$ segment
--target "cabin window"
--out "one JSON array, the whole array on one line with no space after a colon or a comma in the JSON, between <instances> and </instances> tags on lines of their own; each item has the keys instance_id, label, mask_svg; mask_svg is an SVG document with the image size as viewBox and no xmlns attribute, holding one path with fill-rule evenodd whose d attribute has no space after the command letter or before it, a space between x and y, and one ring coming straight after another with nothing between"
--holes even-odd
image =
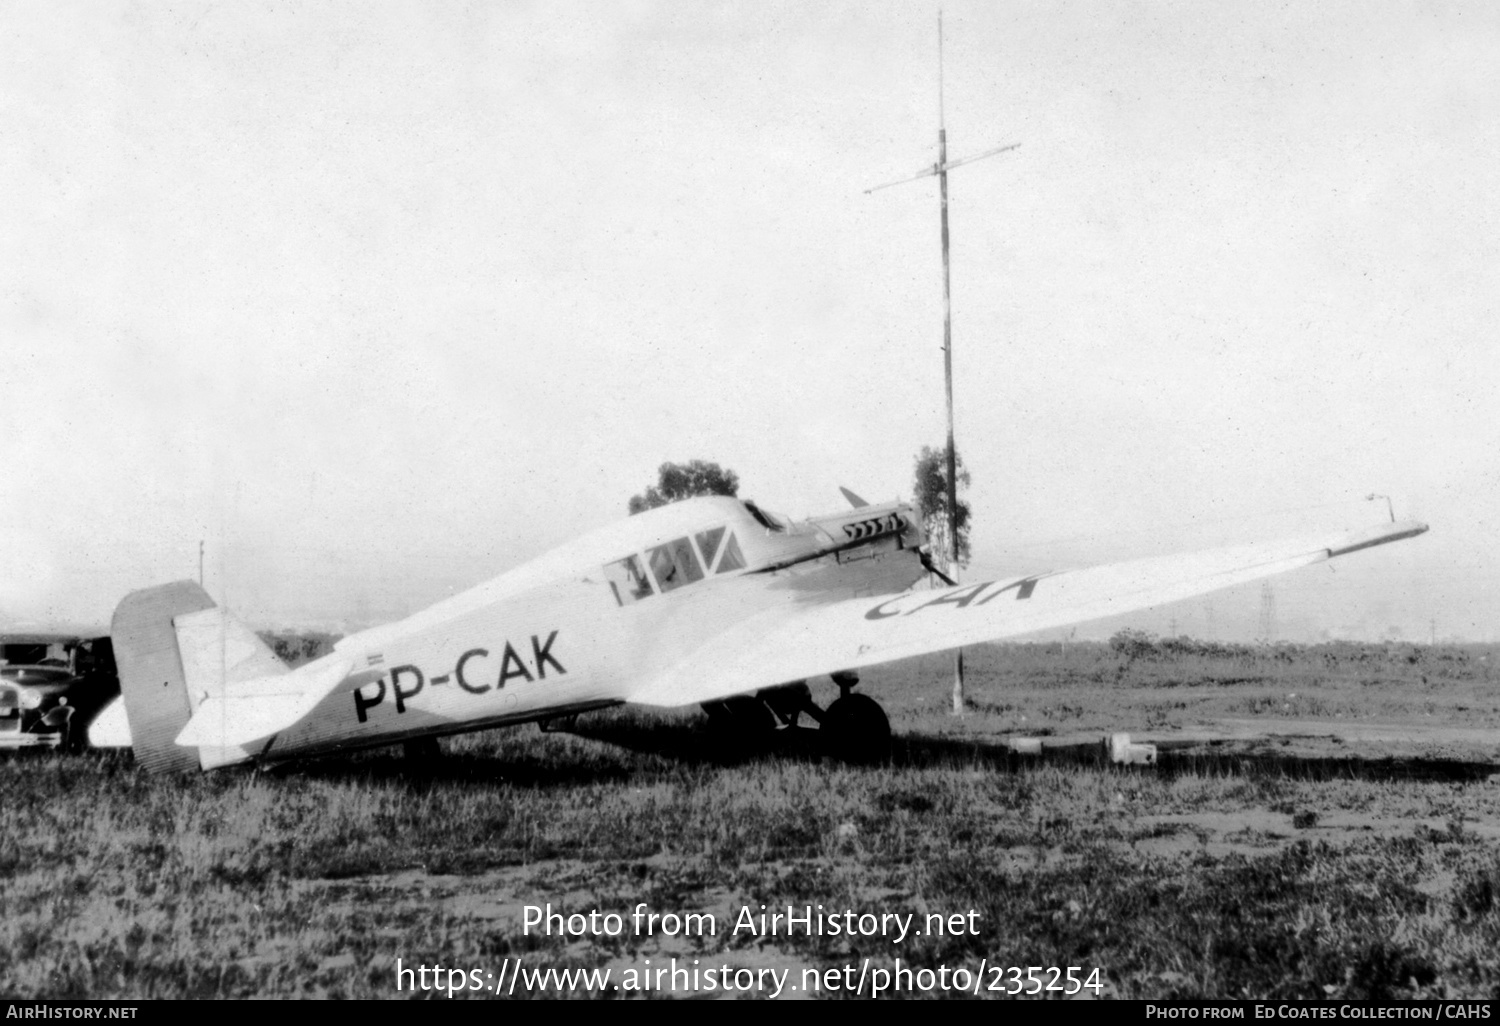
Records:
<instances>
[{"instance_id":1,"label":"cabin window","mask_svg":"<svg viewBox=\"0 0 1500 1026\"><path fill-rule=\"evenodd\" d=\"M605 575L620 605L624 606L651 596L653 592L650 582L645 573L639 557L633 555L605 566Z\"/></svg>"},{"instance_id":2,"label":"cabin window","mask_svg":"<svg viewBox=\"0 0 1500 1026\"><path fill-rule=\"evenodd\" d=\"M744 568L746 564L734 534L722 526L697 534L695 538L703 558L703 567L715 573L723 573ZM717 554L719 557L717 567L714 560ZM722 542L722 552L719 550Z\"/></svg>"},{"instance_id":3,"label":"cabin window","mask_svg":"<svg viewBox=\"0 0 1500 1026\"><path fill-rule=\"evenodd\" d=\"M719 545L726 530L723 526L696 534L696 538L705 568L712 568L714 564L714 558L718 551Z\"/></svg>"},{"instance_id":4,"label":"cabin window","mask_svg":"<svg viewBox=\"0 0 1500 1026\"><path fill-rule=\"evenodd\" d=\"M683 585L703 579L703 572L695 554L690 539L683 537L650 550L648 554L648 563L660 591L665 593Z\"/></svg>"},{"instance_id":5,"label":"cabin window","mask_svg":"<svg viewBox=\"0 0 1500 1026\"><path fill-rule=\"evenodd\" d=\"M723 573L744 568L746 564L734 534L730 533L728 539L724 544L723 551L716 569L716 573Z\"/></svg>"}]
</instances>

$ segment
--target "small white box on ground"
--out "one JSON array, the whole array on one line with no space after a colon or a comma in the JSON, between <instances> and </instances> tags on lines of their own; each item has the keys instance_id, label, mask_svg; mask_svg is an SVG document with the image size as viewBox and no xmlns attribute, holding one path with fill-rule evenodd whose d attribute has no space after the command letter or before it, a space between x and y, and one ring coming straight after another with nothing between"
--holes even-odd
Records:
<instances>
[{"instance_id":1,"label":"small white box on ground","mask_svg":"<svg viewBox=\"0 0 1500 1026\"><path fill-rule=\"evenodd\" d=\"M1157 761L1157 749L1155 745L1131 743L1129 733L1115 733L1109 738L1108 745L1111 761L1116 764L1129 765L1155 765Z\"/></svg>"}]
</instances>

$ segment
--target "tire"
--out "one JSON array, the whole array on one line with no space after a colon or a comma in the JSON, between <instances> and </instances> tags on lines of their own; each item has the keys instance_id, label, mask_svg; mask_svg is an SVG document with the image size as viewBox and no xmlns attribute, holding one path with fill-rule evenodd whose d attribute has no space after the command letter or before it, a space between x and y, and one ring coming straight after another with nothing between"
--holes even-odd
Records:
<instances>
[{"instance_id":1,"label":"tire","mask_svg":"<svg viewBox=\"0 0 1500 1026\"><path fill-rule=\"evenodd\" d=\"M850 694L835 700L825 712L821 731L826 737L826 750L833 756L847 762L858 764L871 764L885 761L890 757L892 736L888 718L880 704L865 695Z\"/></svg>"}]
</instances>

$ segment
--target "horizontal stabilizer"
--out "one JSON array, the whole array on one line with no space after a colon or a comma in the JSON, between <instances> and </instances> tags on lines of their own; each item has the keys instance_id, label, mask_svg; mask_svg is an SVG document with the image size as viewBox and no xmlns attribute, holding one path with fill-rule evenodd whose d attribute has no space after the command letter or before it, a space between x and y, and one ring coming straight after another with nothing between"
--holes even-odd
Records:
<instances>
[{"instance_id":1,"label":"horizontal stabilizer","mask_svg":"<svg viewBox=\"0 0 1500 1026\"><path fill-rule=\"evenodd\" d=\"M353 662L346 657L316 662L281 675L236 681L200 701L192 717L175 739L180 746L216 748L244 747L269 738L296 724L311 712L317 704L347 678L353 668Z\"/></svg>"}]
</instances>

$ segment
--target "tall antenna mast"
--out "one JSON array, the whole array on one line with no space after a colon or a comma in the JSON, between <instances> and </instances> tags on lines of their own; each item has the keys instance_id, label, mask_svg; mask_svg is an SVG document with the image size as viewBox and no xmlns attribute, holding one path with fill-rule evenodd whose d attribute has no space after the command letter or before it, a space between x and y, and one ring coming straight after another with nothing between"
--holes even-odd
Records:
<instances>
[{"instance_id":1,"label":"tall antenna mast","mask_svg":"<svg viewBox=\"0 0 1500 1026\"><path fill-rule=\"evenodd\" d=\"M947 420L946 469L950 584L956 584L959 564L959 545L953 391L950 256L947 173L949 169L1015 149L1020 143L1007 144L951 163L947 158L943 72L943 38L942 13L938 11L939 112L938 162L910 177L868 189L865 194L932 175L939 178L940 194L944 311L943 347ZM963 651L955 652L952 712L960 715L965 709Z\"/></svg>"}]
</instances>

